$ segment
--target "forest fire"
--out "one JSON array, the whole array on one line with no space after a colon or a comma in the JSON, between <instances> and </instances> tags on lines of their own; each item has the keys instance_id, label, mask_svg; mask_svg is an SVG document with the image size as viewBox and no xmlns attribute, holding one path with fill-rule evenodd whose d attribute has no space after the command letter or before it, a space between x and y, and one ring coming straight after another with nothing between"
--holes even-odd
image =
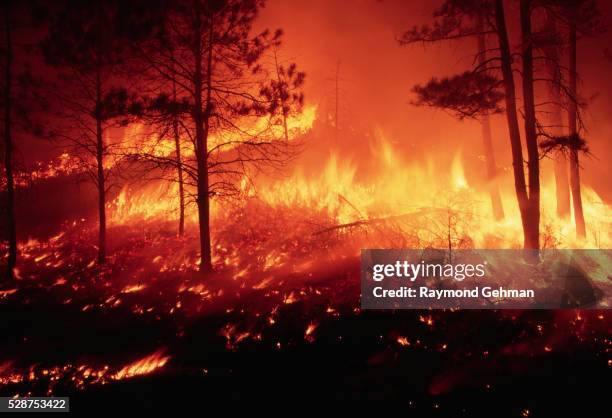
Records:
<instances>
[{"instance_id":1,"label":"forest fire","mask_svg":"<svg viewBox=\"0 0 612 418\"><path fill-rule=\"evenodd\" d=\"M291 399L299 403L332 400L393 399L417 416L537 416L604 407L601 385L611 368L610 290L612 286L612 187L607 176L610 100L607 80L610 5L592 0L538 2L525 0L407 2L325 1L235 0L156 1L6 2L0 44L2 133L0 179L0 329L0 400L69 397L73 411L124 409L161 410L180 399L189 407L229 400ZM526 309L503 305L512 297L487 298L474 310L460 303L416 309L394 302L375 309L366 303L367 281L377 280L368 263L386 266L386 254L412 250L440 265L467 266L461 255L513 250L514 259L484 258L493 284L506 287L505 277L526 279L563 310L534 302ZM454 281L440 275L412 280L440 291L482 284L472 277ZM547 258L549 253L570 255L569 260ZM557 401L578 399L571 408Z\"/></svg>"},{"instance_id":2,"label":"forest fire","mask_svg":"<svg viewBox=\"0 0 612 418\"><path fill-rule=\"evenodd\" d=\"M459 244L483 248L517 248L521 246L521 228L520 217L509 186L500 190L507 216L501 220L491 219L487 192L473 188L466 179L460 153L454 156L448 175L436 175L441 169L431 157L422 162L405 161L395 153L393 147L385 137L378 137L372 147L382 151L369 157L376 167L376 172L369 174L365 180L356 178L359 166L349 161L342 161L334 154L329 155L320 172L308 177L298 170L288 177L259 184L255 181L246 182L241 191L246 199L258 199L275 209L314 212L326 216L339 227L343 225L365 228L371 223L393 223L410 228L410 217L418 218L425 209L428 221L439 227L439 231L432 230L417 237L432 243L445 237L444 231L451 222L455 239L469 238L469 242ZM570 224L565 217L559 217L556 212L554 179L550 178L543 182L542 191L543 247L578 248L609 248L612 244L612 220L609 207L593 189L585 186L582 191L584 212L595 228L585 239L577 239ZM108 206L113 225L142 221L177 221L179 212L178 187L176 183L156 183L134 190L124 188ZM186 212L188 221L197 222L197 212L192 208ZM226 208L221 204L212 206L212 216ZM361 247L372 245L366 241Z\"/></svg>"}]
</instances>

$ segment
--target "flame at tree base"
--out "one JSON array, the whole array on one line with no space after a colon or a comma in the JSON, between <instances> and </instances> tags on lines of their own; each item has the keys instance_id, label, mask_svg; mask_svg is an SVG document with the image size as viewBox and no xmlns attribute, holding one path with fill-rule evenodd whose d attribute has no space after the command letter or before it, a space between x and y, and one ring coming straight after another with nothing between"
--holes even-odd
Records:
<instances>
[{"instance_id":1,"label":"flame at tree base","mask_svg":"<svg viewBox=\"0 0 612 418\"><path fill-rule=\"evenodd\" d=\"M423 162L405 160L381 131L376 131L368 160L369 167L365 174L362 166L331 152L322 167L307 174L299 164L289 177L275 180L263 177L242 181L240 198L230 203L212 199L213 235L226 216L238 207L248 208L254 199L274 210L285 210L297 218L305 218L307 213L327 217L327 222L319 230L329 227L380 225L381 220L393 221L392 229L407 239L388 244L395 246L441 246L447 249L450 238L451 246L487 248L521 248L523 239L520 216L508 169L498 178L506 217L499 221L493 219L487 187L472 187L466 178L460 152L456 154L449 166L432 158L425 158ZM612 211L593 189L583 184L582 191L584 212L588 228L586 239L577 239L571 218L560 218L556 215L554 178L543 169L541 197L541 247L546 248L609 248L612 244ZM154 183L140 189L125 189L109 204L111 223L118 225L151 221L177 221L179 208L178 187L177 183ZM187 207L187 224L197 225L197 212L193 204ZM366 240L360 244L366 247L376 244ZM317 228L313 226L311 233L318 233Z\"/></svg>"}]
</instances>

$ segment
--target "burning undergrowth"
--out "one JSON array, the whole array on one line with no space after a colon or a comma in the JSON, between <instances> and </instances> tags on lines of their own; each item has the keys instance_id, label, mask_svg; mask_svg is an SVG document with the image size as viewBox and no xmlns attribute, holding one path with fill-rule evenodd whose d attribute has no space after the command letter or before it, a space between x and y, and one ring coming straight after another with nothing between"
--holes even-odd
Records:
<instances>
[{"instance_id":1,"label":"burning undergrowth","mask_svg":"<svg viewBox=\"0 0 612 418\"><path fill-rule=\"evenodd\" d=\"M177 390L188 390L182 380L217 395L253 396L267 392L288 393L283 382L337 397L353 396L388 397L411 392L401 399L417 410L445 409L450 413L465 404L452 397L457 393L486 393L494 399L503 399L504 388L522 378L533 379L534 384L571 385L553 372L571 358L587 373L603 375L610 369L609 318L605 312L552 311L530 312L475 312L431 311L366 312L360 311L358 250L366 243L378 246L448 245L449 235L454 249L475 245L462 224L452 222L453 211L425 209L399 216L342 223L325 211L272 206L253 197L243 205L229 208L217 220L214 240L216 273L203 279L198 273L197 239L190 227L184 237L176 237L175 222L140 222L111 227L110 259L103 267L96 264L95 232L82 220L66 224L61 232L47 241L31 240L21 245L22 262L15 287L0 292L0 312L5 319L1 331L6 337L0 351L0 384L3 395L81 394L104 397L102 388L129 382L145 385L152 378L177 384ZM425 217L439 216L440 232L418 230ZM508 406L511 410L538 409L538 399L528 397L525 405ZM250 386L263 374L266 386ZM319 380L321 373L331 377L325 383Z\"/></svg>"},{"instance_id":2,"label":"burning undergrowth","mask_svg":"<svg viewBox=\"0 0 612 418\"><path fill-rule=\"evenodd\" d=\"M149 7L77 7L77 3L44 5L49 18L30 27L29 8L5 7L4 175L0 178L0 265L7 266L8 280L0 283L0 396L69 395L76 411L82 404L115 413L118 408L155 409L162 402L203 408L212 400L254 400L255 405L296 398L302 406L321 399L395 399L409 412L420 415L538 416L553 410L568 413L563 402L578 395L599 406L598 381L607 378L612 366L609 314L605 311L362 310L360 304L360 249L612 248L611 206L599 195L606 181L584 181L602 170L589 162L581 182L579 153L538 153L538 137L561 134L561 113L568 110L569 136L577 136L582 127L576 60L562 66L562 54L544 52L542 45L513 45L516 12L505 17L503 1L495 2L495 17L486 8L443 7L435 16L465 35L462 24L504 22L479 31L480 60L486 86L502 75L505 95L498 92L490 100L505 100L506 123L490 116L503 110L497 102L468 112L478 122L461 127L405 107L408 91L398 87L434 76L427 87L444 99L454 87L436 75L466 60L436 61L436 66L410 53L407 60L397 58L385 42L435 41L429 26L408 8L368 9L367 22L353 20L359 8L322 7L330 15L313 15L293 6L258 20L263 1L166 3ZM522 0L519 17L523 40L540 31L542 14ZM560 4L546 4L552 23L575 35L576 23L561 18L568 11ZM543 69L564 89L533 88ZM289 27L287 49L281 48L282 30L268 31L269 22ZM512 74L523 62L522 95L517 95ZM595 154L605 154L595 127L589 147ZM576 51L576 38L543 48ZM532 52L558 56L541 66ZM40 136L53 141L53 148L31 141ZM403 37L388 32L414 25ZM330 57L335 63L335 77L327 75ZM504 71L487 66L499 58ZM596 279L611 280L602 268Z\"/></svg>"},{"instance_id":3,"label":"burning undergrowth","mask_svg":"<svg viewBox=\"0 0 612 418\"><path fill-rule=\"evenodd\" d=\"M5 396L46 394L115 399L118 391L106 388L146 387L157 395L206 392L211 398L285 396L307 393L337 397L395 397L417 411L445 410L452 415L467 405L457 394L486 395L494 402L505 402L513 415L536 409L542 400L526 395L526 405L514 405L503 393L519 379L532 379L534 389L544 384L563 390L573 389L576 376L602 375L610 370L610 320L605 312L560 312L360 311L359 254L361 248L511 248L520 246L518 215L496 222L489 219L486 195L468 186L459 158L454 158L448 176L431 176L426 167L405 162L383 142L373 160L379 167L376 175L358 176L358 167L332 157L311 177L297 171L279 182L244 183L237 201L215 201L213 208L213 274L203 277L199 272L199 245L194 204L187 205L185 236L177 236L177 184L157 182L127 186L115 193L107 205L110 222L107 235L108 262L97 264L96 229L90 215L80 213L47 238L31 239L19 244L20 261L15 286L0 290L0 315L7 319L0 328L5 338L0 350L0 391ZM543 214L543 247L563 247L571 244L558 219ZM602 234L610 228L608 207L584 191L596 204L585 206ZM570 358L579 370L570 378L560 373ZM606 237L582 245L608 246ZM468 410L480 409L479 402L472 402ZM401 186L409 192L392 194Z\"/></svg>"}]
</instances>

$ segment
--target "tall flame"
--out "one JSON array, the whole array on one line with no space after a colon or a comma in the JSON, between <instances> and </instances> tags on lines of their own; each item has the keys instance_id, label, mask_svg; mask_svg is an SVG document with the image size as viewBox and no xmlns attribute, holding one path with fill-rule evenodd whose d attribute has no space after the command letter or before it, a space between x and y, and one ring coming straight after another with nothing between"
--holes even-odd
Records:
<instances>
[{"instance_id":1,"label":"tall flame","mask_svg":"<svg viewBox=\"0 0 612 418\"><path fill-rule=\"evenodd\" d=\"M485 188L475 188L468 182L460 152L455 155L449 168L431 155L419 161L406 160L397 150L393 143L381 130L376 130L369 160L374 170L362 176L361 166L347 158L339 159L336 153L331 151L322 169L314 174L306 174L303 168L297 168L288 178L263 181L254 185L245 177L239 186L245 196L257 197L274 208L298 209L303 208L324 213L339 225L418 213L427 213L427 222L438 222L443 225L452 220L446 218L453 211L467 215L460 217L463 225L453 225L470 238L475 246L483 248L514 248L522 246L522 229L518 207L513 189L508 181L505 188L501 185L501 195L506 214L505 220L495 221L491 215L490 199ZM590 227L586 240L577 240L571 219L561 219L556 216L554 180L548 171L542 171L541 218L542 245L546 247L555 246L575 248L605 248L611 245L612 218L610 208L590 187L583 185L583 201L585 216ZM174 184L154 184L136 192L125 188L110 205L112 221L116 223L130 222L135 219L176 219L178 215L178 186ZM306 107L301 117L290 121L291 128L309 130L316 117L316 107ZM195 220L193 207L187 217Z\"/></svg>"}]
</instances>

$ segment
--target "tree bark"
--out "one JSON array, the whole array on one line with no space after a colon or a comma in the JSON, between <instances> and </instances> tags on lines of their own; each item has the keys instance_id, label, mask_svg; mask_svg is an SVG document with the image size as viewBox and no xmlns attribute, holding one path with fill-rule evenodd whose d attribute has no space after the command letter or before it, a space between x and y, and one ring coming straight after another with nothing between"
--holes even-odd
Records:
<instances>
[{"instance_id":1,"label":"tree bark","mask_svg":"<svg viewBox=\"0 0 612 418\"><path fill-rule=\"evenodd\" d=\"M11 95L12 73L12 46L10 20L10 2L5 2L5 30L6 52L5 79L4 99L5 105L5 156L5 169L7 184L7 219L9 252L8 255L6 276L8 280L14 279L14 271L17 259L17 246L14 191L13 158L13 149L11 119Z\"/></svg>"},{"instance_id":2,"label":"tree bark","mask_svg":"<svg viewBox=\"0 0 612 418\"><path fill-rule=\"evenodd\" d=\"M483 146L485 158L487 174L487 187L490 195L494 219L501 221L504 217L503 205L501 200L497 175L497 169L493 147L489 115L485 114L482 118L481 123ZM483 19L480 15L477 23L479 28L478 45L478 62L480 66L484 66L486 59L486 46Z\"/></svg>"},{"instance_id":3,"label":"tree bark","mask_svg":"<svg viewBox=\"0 0 612 418\"><path fill-rule=\"evenodd\" d=\"M99 229L98 261L100 265L106 261L106 225L105 198L106 192L105 188L104 159L104 145L102 121L102 101L100 68L98 68L96 74L96 151L97 173L98 203Z\"/></svg>"},{"instance_id":4,"label":"tree bark","mask_svg":"<svg viewBox=\"0 0 612 418\"><path fill-rule=\"evenodd\" d=\"M534 249L539 249L540 198L539 152L537 139L534 94L533 69L533 44L531 24L531 0L520 0L520 14L522 41L522 69L523 75L522 79L524 112L524 127L528 158L528 171L529 187L527 217L528 230L525 239L525 248Z\"/></svg>"},{"instance_id":5,"label":"tree bark","mask_svg":"<svg viewBox=\"0 0 612 418\"><path fill-rule=\"evenodd\" d=\"M577 92L577 56L576 23L572 21L569 28L569 78L570 102L568 111L569 127L570 135L578 135L577 124L578 113L577 112L577 103L578 99ZM580 174L580 168L578 150L574 148L570 150L570 184L574 213L577 238L584 238L586 235L586 230L581 197Z\"/></svg>"},{"instance_id":6,"label":"tree bark","mask_svg":"<svg viewBox=\"0 0 612 418\"><path fill-rule=\"evenodd\" d=\"M288 117L284 101L281 97L281 111L282 113L284 133L285 140L288 142L289 138L287 121ZM277 75L277 80L279 84L279 88L282 88L282 79L280 74L279 67L276 50L274 51L275 67Z\"/></svg>"},{"instance_id":7,"label":"tree bark","mask_svg":"<svg viewBox=\"0 0 612 418\"><path fill-rule=\"evenodd\" d=\"M501 65L505 94L506 115L508 126L511 149L515 191L521 216L524 238L524 244L525 248L532 248L534 244L531 231L532 223L530 223L529 210L529 201L526 186L523 162L522 147L516 105L516 99L515 86L512 68L512 61L505 19L505 14L503 0L495 0L495 20L500 52Z\"/></svg>"},{"instance_id":8,"label":"tree bark","mask_svg":"<svg viewBox=\"0 0 612 418\"><path fill-rule=\"evenodd\" d=\"M335 142L334 146L338 148L339 134L339 79L340 65L340 61L338 61L336 70L335 79L335 114L334 118L335 130Z\"/></svg>"},{"instance_id":9,"label":"tree bark","mask_svg":"<svg viewBox=\"0 0 612 418\"><path fill-rule=\"evenodd\" d=\"M484 115L481 122L483 145L486 160L487 180L487 185L491 201L493 215L495 220L503 220L505 216L504 213L503 204L501 199L497 175L497 168L495 160L491 133L490 120L488 115Z\"/></svg>"},{"instance_id":10,"label":"tree bark","mask_svg":"<svg viewBox=\"0 0 612 418\"><path fill-rule=\"evenodd\" d=\"M555 190L556 188L556 213L561 218L568 218L570 214L570 189L567 171L567 161L564 156L557 156L554 160Z\"/></svg>"},{"instance_id":11,"label":"tree bark","mask_svg":"<svg viewBox=\"0 0 612 418\"><path fill-rule=\"evenodd\" d=\"M545 48L545 53L547 57L547 70L552 83L550 90L551 99L550 120L552 125L551 130L553 135L560 136L563 134L562 101L561 86L560 55L559 47L553 39L553 44ZM563 155L559 155L553 160L554 168L556 199L556 212L559 217L564 218L569 217L570 213L570 189L567 171L567 161ZM551 36L557 36L558 32L555 18L550 12L547 17L548 22L547 24Z\"/></svg>"},{"instance_id":12,"label":"tree bark","mask_svg":"<svg viewBox=\"0 0 612 418\"><path fill-rule=\"evenodd\" d=\"M180 141L178 115L175 114L172 121L176 156L177 172L179 191L179 219L178 234L181 238L184 234L185 213L184 190L183 171L181 153L181 146ZM176 105L177 98L176 91L176 83L173 79L173 101Z\"/></svg>"},{"instance_id":13,"label":"tree bark","mask_svg":"<svg viewBox=\"0 0 612 418\"><path fill-rule=\"evenodd\" d=\"M197 197L200 243L200 264L199 268L201 272L212 272L211 242L210 235L210 211L208 167L208 139L211 108L211 83L213 22L211 17L209 25L206 73L206 80L203 80L202 69L202 61L203 55L201 38L202 26L200 1L195 0L195 32L194 53L195 63L194 86L194 117L196 136L196 154L198 174L197 183ZM203 112L203 93L204 87L206 91L205 108Z\"/></svg>"}]
</instances>

